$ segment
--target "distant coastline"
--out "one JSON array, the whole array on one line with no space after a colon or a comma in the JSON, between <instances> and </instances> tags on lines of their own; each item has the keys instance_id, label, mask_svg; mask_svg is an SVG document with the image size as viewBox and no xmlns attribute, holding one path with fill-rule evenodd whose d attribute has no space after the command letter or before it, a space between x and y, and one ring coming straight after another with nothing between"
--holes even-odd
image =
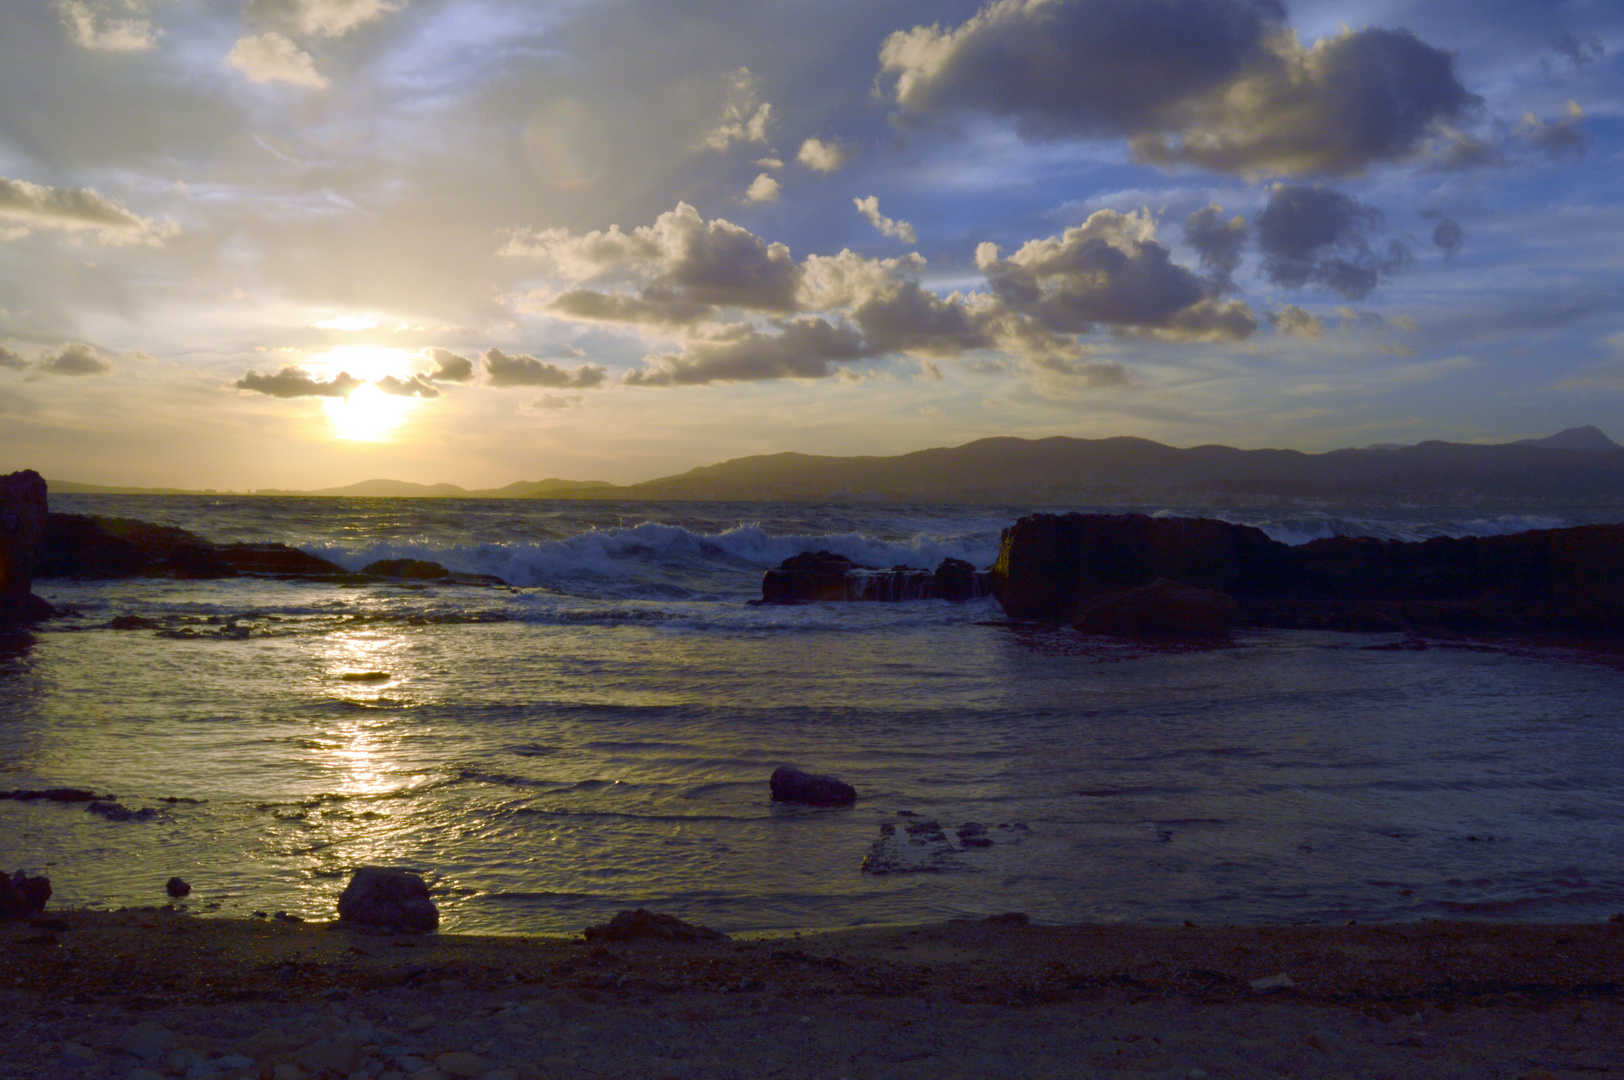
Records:
<instances>
[{"instance_id":1,"label":"distant coastline","mask_svg":"<svg viewBox=\"0 0 1624 1080\"><path fill-rule=\"evenodd\" d=\"M1428 441L1409 446L1381 446L1310 454L1289 450L1246 450L1214 445L1183 449L1129 436L1100 439L992 437L951 448L936 448L894 456L835 457L787 453L743 457L631 485L551 478L483 490L378 478L330 488L229 491L131 487L51 480L51 491L64 494L314 497L710 501L848 501L1123 505L1155 502L1270 505L1514 504L1532 507L1552 503L1624 506L1624 449L1599 429L1586 426L1541 439L1489 445Z\"/></svg>"}]
</instances>

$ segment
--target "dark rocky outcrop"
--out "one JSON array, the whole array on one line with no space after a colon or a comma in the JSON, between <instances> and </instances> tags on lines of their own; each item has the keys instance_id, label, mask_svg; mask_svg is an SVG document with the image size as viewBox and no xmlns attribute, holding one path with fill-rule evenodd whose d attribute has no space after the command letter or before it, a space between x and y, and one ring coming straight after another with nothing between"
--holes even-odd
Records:
<instances>
[{"instance_id":1,"label":"dark rocky outcrop","mask_svg":"<svg viewBox=\"0 0 1624 1080\"><path fill-rule=\"evenodd\" d=\"M585 927L583 937L589 941L614 941L621 942L644 941L681 942L728 941L727 936L704 926L690 924L668 914L651 912L646 909L641 908L634 910L622 910L606 924Z\"/></svg>"},{"instance_id":2,"label":"dark rocky outcrop","mask_svg":"<svg viewBox=\"0 0 1624 1080\"><path fill-rule=\"evenodd\" d=\"M772 801L786 802L825 807L840 807L854 805L857 793L853 786L831 776L810 774L783 765L774 771L769 782Z\"/></svg>"},{"instance_id":3,"label":"dark rocky outcrop","mask_svg":"<svg viewBox=\"0 0 1624 1080\"><path fill-rule=\"evenodd\" d=\"M47 602L32 594L32 580L38 573L37 564L40 546L44 539L47 514L47 485L37 472L26 470L0 476L0 627L36 621L50 616L53 610Z\"/></svg>"},{"instance_id":4,"label":"dark rocky outcrop","mask_svg":"<svg viewBox=\"0 0 1624 1080\"><path fill-rule=\"evenodd\" d=\"M382 927L410 931L430 931L438 928L439 912L429 897L427 884L421 876L404 869L377 867L360 867L355 871L336 904L340 920L354 925Z\"/></svg>"},{"instance_id":5,"label":"dark rocky outcrop","mask_svg":"<svg viewBox=\"0 0 1624 1080\"><path fill-rule=\"evenodd\" d=\"M1190 587L1161 577L1148 584L1131 589L1101 594L1083 601L1071 624L1075 629L1087 633L1150 640L1187 640L1219 642L1228 640L1236 603L1226 594L1215 590Z\"/></svg>"},{"instance_id":6,"label":"dark rocky outcrop","mask_svg":"<svg viewBox=\"0 0 1624 1080\"><path fill-rule=\"evenodd\" d=\"M21 917L41 912L52 893L51 881L45 876L29 876L20 868L9 879L0 873L0 919Z\"/></svg>"},{"instance_id":7,"label":"dark rocky outcrop","mask_svg":"<svg viewBox=\"0 0 1624 1080\"><path fill-rule=\"evenodd\" d=\"M934 571L904 566L883 569L859 565L844 556L823 550L794 555L764 574L760 603L785 604L827 601L891 601L937 599L960 601L989 594L987 575L963 560L946 557Z\"/></svg>"},{"instance_id":8,"label":"dark rocky outcrop","mask_svg":"<svg viewBox=\"0 0 1624 1080\"><path fill-rule=\"evenodd\" d=\"M1624 637L1624 525L1585 526L1488 537L1438 538L1419 543L1338 537L1293 547L1271 540L1259 530L1206 519L1152 518L1141 515L1038 515L1022 518L1004 532L1002 548L992 574L994 594L1011 617L1054 623L1084 619L1089 627L1105 633L1103 595L1139 589L1162 577L1183 587L1221 592L1235 600L1234 625L1367 631L1386 630L1495 636L1514 634L1567 634Z\"/></svg>"}]
</instances>

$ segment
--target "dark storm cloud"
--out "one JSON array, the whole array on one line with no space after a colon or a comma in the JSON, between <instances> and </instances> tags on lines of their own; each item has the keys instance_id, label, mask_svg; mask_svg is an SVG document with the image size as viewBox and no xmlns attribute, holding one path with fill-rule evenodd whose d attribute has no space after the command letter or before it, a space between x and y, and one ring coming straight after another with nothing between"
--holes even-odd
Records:
<instances>
[{"instance_id":1,"label":"dark storm cloud","mask_svg":"<svg viewBox=\"0 0 1624 1080\"><path fill-rule=\"evenodd\" d=\"M1291 288L1312 286L1337 293L1349 300L1363 299L1384 279L1412 261L1409 251L1396 239L1379 248L1373 241L1385 218L1379 209L1359 203L1356 199L1320 185L1278 185L1265 208L1253 219L1263 256L1262 271L1271 282Z\"/></svg>"},{"instance_id":2,"label":"dark storm cloud","mask_svg":"<svg viewBox=\"0 0 1624 1080\"><path fill-rule=\"evenodd\" d=\"M436 363L436 369L426 376L429 380L447 382L468 382L473 376L473 365L470 359L443 348L432 347L424 351L425 355Z\"/></svg>"},{"instance_id":3,"label":"dark storm cloud","mask_svg":"<svg viewBox=\"0 0 1624 1080\"><path fill-rule=\"evenodd\" d=\"M1184 228L1184 240L1198 251L1202 268L1207 271L1217 291L1226 292L1234 288L1232 277L1240 262L1240 251L1250 235L1243 217L1236 215L1224 220L1222 208L1214 204L1192 213L1187 219Z\"/></svg>"},{"instance_id":4,"label":"dark storm cloud","mask_svg":"<svg viewBox=\"0 0 1624 1080\"><path fill-rule=\"evenodd\" d=\"M1280 3L1237 0L1005 0L989 4L959 28L945 29L935 24L892 33L879 52L882 70L897 75L893 93L901 108L917 114L963 107L1015 118L1025 133L1041 137L1064 135L1124 135L1159 126L1180 102L1224 87L1265 56L1265 38L1286 16Z\"/></svg>"},{"instance_id":5,"label":"dark storm cloud","mask_svg":"<svg viewBox=\"0 0 1624 1080\"><path fill-rule=\"evenodd\" d=\"M1013 117L1027 137L1126 136L1137 159L1164 166L1191 165L1230 173L1355 174L1374 163L1412 158L1441 127L1463 118L1481 103L1456 78L1453 57L1401 29L1350 30L1305 48L1284 26L1285 10L1277 4L1232 0L999 0L956 29L921 26L891 35L879 54L882 72L895 74L894 98L905 113L924 114L966 109Z\"/></svg>"},{"instance_id":6,"label":"dark storm cloud","mask_svg":"<svg viewBox=\"0 0 1624 1080\"><path fill-rule=\"evenodd\" d=\"M1593 34L1576 35L1571 32L1562 32L1551 41L1551 47L1575 67L1584 66L1601 59L1606 53L1604 44L1600 38Z\"/></svg>"},{"instance_id":7,"label":"dark storm cloud","mask_svg":"<svg viewBox=\"0 0 1624 1080\"><path fill-rule=\"evenodd\" d=\"M747 324L732 325L716 336L687 342L682 352L651 356L649 369L628 372L624 378L626 384L648 386L694 385L718 382L746 382L785 378L820 379L835 373L831 365L847 363L872 355L857 330L834 326L822 318L800 318L791 320L772 320L777 333L765 333Z\"/></svg>"},{"instance_id":8,"label":"dark storm cloud","mask_svg":"<svg viewBox=\"0 0 1624 1080\"><path fill-rule=\"evenodd\" d=\"M483 353L488 385L498 387L520 386L558 388L589 388L599 386L605 381L605 368L595 364L584 364L572 369L559 366L524 354L510 356L492 348Z\"/></svg>"},{"instance_id":9,"label":"dark storm cloud","mask_svg":"<svg viewBox=\"0 0 1624 1080\"><path fill-rule=\"evenodd\" d=\"M393 376L385 376L374 383L378 390L393 396L416 397L427 399L439 398L442 393L419 376L410 376L404 379Z\"/></svg>"},{"instance_id":10,"label":"dark storm cloud","mask_svg":"<svg viewBox=\"0 0 1624 1080\"><path fill-rule=\"evenodd\" d=\"M254 370L249 371L233 385L236 389L250 391L280 398L319 397L344 398L366 382L342 371L325 382L298 365L287 365L273 375L262 374Z\"/></svg>"},{"instance_id":11,"label":"dark storm cloud","mask_svg":"<svg viewBox=\"0 0 1624 1080\"><path fill-rule=\"evenodd\" d=\"M1438 221L1431 234L1432 243L1448 258L1454 258L1464 243L1464 233L1460 224L1437 211L1424 212L1423 217L1434 219Z\"/></svg>"},{"instance_id":12,"label":"dark storm cloud","mask_svg":"<svg viewBox=\"0 0 1624 1080\"><path fill-rule=\"evenodd\" d=\"M1208 284L1186 267L1173 262L1168 248L1155 240L1155 221L1147 216L1103 210L1092 215L1083 226L1067 229L1061 236L1031 241L1004 260L993 245L985 244L977 251L977 262L997 298L1011 310L1027 315L1047 330L1068 334L1086 333L1100 323L1115 329L1145 331L1182 339L1243 339L1257 329L1256 321L1243 303L1216 301Z\"/></svg>"},{"instance_id":13,"label":"dark storm cloud","mask_svg":"<svg viewBox=\"0 0 1624 1080\"><path fill-rule=\"evenodd\" d=\"M98 354L91 346L81 343L67 343L54 352L48 351L42 355L38 365L39 370L54 374L72 376L92 376L106 374L112 371L112 365Z\"/></svg>"}]
</instances>

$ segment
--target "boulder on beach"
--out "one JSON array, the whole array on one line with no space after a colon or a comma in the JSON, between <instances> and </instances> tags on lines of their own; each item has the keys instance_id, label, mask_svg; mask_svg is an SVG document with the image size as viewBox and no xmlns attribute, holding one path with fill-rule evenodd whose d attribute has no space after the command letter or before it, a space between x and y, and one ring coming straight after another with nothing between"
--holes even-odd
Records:
<instances>
[{"instance_id":1,"label":"boulder on beach","mask_svg":"<svg viewBox=\"0 0 1624 1080\"><path fill-rule=\"evenodd\" d=\"M38 550L44 539L47 514L47 485L41 476L31 469L0 476L0 626L32 622L49 617L54 611L47 602L32 593L32 580L37 574Z\"/></svg>"},{"instance_id":2,"label":"boulder on beach","mask_svg":"<svg viewBox=\"0 0 1624 1080\"><path fill-rule=\"evenodd\" d=\"M430 931L438 927L439 912L430 899L427 884L421 876L405 869L377 867L359 867L340 896L337 906L340 920L357 925L383 927L411 931Z\"/></svg>"},{"instance_id":3,"label":"boulder on beach","mask_svg":"<svg viewBox=\"0 0 1624 1080\"><path fill-rule=\"evenodd\" d=\"M1074 628L1085 633L1149 640L1183 640L1226 641L1229 637L1231 620L1236 608L1234 599L1216 590L1190 587L1164 578L1159 578L1149 584L1132 589L1102 594L1084 602L1072 623Z\"/></svg>"},{"instance_id":4,"label":"boulder on beach","mask_svg":"<svg viewBox=\"0 0 1624 1080\"><path fill-rule=\"evenodd\" d=\"M438 580L447 577L450 572L444 567L432 561L404 558L379 560L364 566L362 573L376 576L417 580Z\"/></svg>"},{"instance_id":5,"label":"boulder on beach","mask_svg":"<svg viewBox=\"0 0 1624 1080\"><path fill-rule=\"evenodd\" d=\"M988 575L962 559L944 558L934 571L903 565L883 569L856 564L850 558L827 551L806 551L791 557L764 573L760 604L790 604L836 601L866 601L893 602L941 598L960 601L989 594Z\"/></svg>"},{"instance_id":6,"label":"boulder on beach","mask_svg":"<svg viewBox=\"0 0 1624 1080\"><path fill-rule=\"evenodd\" d=\"M606 924L585 927L583 935L587 941L635 941L639 940L695 942L700 941L727 941L727 936L707 927L690 924L668 914L651 912L646 909L622 910Z\"/></svg>"},{"instance_id":7,"label":"boulder on beach","mask_svg":"<svg viewBox=\"0 0 1624 1080\"><path fill-rule=\"evenodd\" d=\"M785 766L775 770L770 777L771 801L795 803L825 807L841 807L854 805L857 793L853 786L832 776L811 774Z\"/></svg>"},{"instance_id":8,"label":"boulder on beach","mask_svg":"<svg viewBox=\"0 0 1624 1080\"><path fill-rule=\"evenodd\" d=\"M0 919L21 917L41 912L52 893L51 881L45 876L30 876L20 869L8 878L0 874Z\"/></svg>"},{"instance_id":9,"label":"boulder on beach","mask_svg":"<svg viewBox=\"0 0 1624 1080\"><path fill-rule=\"evenodd\" d=\"M815 552L803 552L786 559L777 567L764 572L762 598L764 603L781 604L847 599L846 581L856 565L847 557L824 550Z\"/></svg>"}]
</instances>

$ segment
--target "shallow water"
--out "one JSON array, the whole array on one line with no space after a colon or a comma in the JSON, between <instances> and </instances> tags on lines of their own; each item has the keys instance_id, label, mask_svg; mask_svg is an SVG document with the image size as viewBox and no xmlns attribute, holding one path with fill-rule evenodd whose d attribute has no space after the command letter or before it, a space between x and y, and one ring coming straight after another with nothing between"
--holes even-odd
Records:
<instances>
[{"instance_id":1,"label":"shallow water","mask_svg":"<svg viewBox=\"0 0 1624 1080\"><path fill-rule=\"evenodd\" d=\"M1024 910L1039 922L1380 920L1444 915L1587 920L1624 910L1624 741L1612 704L1624 698L1624 670L1553 650L1370 651L1392 637L1256 631L1219 650L1154 653L1004 622L992 601L751 607L762 569L803 548L830 548L878 565L965 557L985 566L1014 510L926 508L69 497L52 506L180 524L216 539L284 539L354 566L391 554L434 558L456 569L501 574L515 588L344 586L267 581L38 583L37 592L79 613L0 644L0 788L87 787L115 796L137 819L112 821L77 804L0 801L0 859L51 876L60 904L158 904L171 874L193 883L190 908L235 915L280 910L326 918L351 869L372 862L415 867L430 877L448 929L503 933L575 931L629 906L651 906L728 931L828 927ZM771 804L765 778L781 763L842 775L861 792L855 809L814 810ZM1511 530L1528 523L1413 510L1377 523L1394 536ZM1260 513L1248 521L1284 535L1310 526ZM141 614L155 628L115 632L110 618Z\"/></svg>"}]
</instances>

